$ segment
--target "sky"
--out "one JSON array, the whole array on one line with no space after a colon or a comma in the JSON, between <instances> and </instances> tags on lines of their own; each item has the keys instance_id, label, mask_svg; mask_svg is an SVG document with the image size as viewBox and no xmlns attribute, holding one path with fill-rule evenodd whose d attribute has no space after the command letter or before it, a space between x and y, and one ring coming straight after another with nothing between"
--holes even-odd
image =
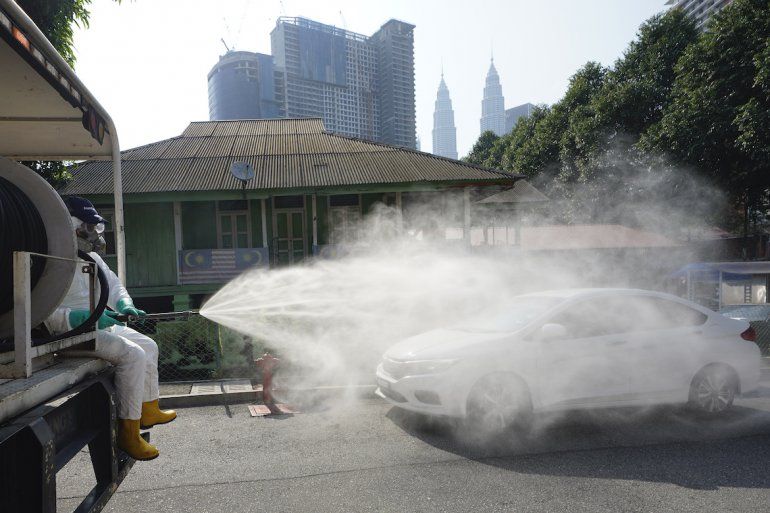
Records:
<instances>
[{"instance_id":1,"label":"sky","mask_svg":"<svg viewBox=\"0 0 770 513\"><path fill-rule=\"evenodd\" d=\"M301 16L371 36L385 21L394 18L414 24L417 133L423 151L431 151L434 103L442 69L453 101L459 156L467 155L478 137L484 83L492 52L502 85L506 109L525 103L550 104L562 98L571 75L588 60L611 66L635 37L640 24L665 8L665 0L478 0L474 2L451 0L398 0L371 2L344 0L125 0L120 4L106 0L92 0L90 27L76 30L75 39L78 75L114 119L123 150L179 135L190 122L208 120L207 73L226 50L224 45L239 50L271 53L269 36L278 16Z\"/></svg>"}]
</instances>

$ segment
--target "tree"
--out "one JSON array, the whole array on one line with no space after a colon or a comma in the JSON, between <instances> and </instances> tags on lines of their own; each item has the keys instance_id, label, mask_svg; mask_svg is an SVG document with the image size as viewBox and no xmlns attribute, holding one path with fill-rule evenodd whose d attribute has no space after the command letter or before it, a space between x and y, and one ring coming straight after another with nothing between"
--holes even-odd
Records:
<instances>
[{"instance_id":1,"label":"tree","mask_svg":"<svg viewBox=\"0 0 770 513\"><path fill-rule=\"evenodd\" d=\"M520 117L508 137L508 143L503 156L503 168L523 174L531 179L543 171L546 165L553 162L552 155L537 146L542 143L542 133L538 131L538 125L550 114L550 108L544 105L535 107L529 115Z\"/></svg>"},{"instance_id":2,"label":"tree","mask_svg":"<svg viewBox=\"0 0 770 513\"><path fill-rule=\"evenodd\" d=\"M512 160L513 164L523 164L528 168L524 173L533 177L536 173L532 166L541 166L540 172L546 172L560 182L569 183L579 179L580 162L588 157L597 144L590 129L593 116L592 101L603 83L606 70L597 62L589 62L571 77L568 88L563 98L551 107L535 125L532 144L526 144L514 151Z\"/></svg>"},{"instance_id":3,"label":"tree","mask_svg":"<svg viewBox=\"0 0 770 513\"><path fill-rule=\"evenodd\" d=\"M596 129L606 132L609 139L616 135L639 137L652 125L660 120L671 99L671 91L676 77L675 66L687 48L697 40L699 33L693 20L680 9L674 9L662 14L653 16L640 27L637 39L630 43L624 54L607 73L602 88L596 96L593 107L596 113Z\"/></svg>"},{"instance_id":4,"label":"tree","mask_svg":"<svg viewBox=\"0 0 770 513\"><path fill-rule=\"evenodd\" d=\"M675 161L695 167L707 178L723 186L735 201L743 205L746 231L751 208L757 208L762 203L770 185L770 50L770 4L765 0L736 0L711 19L708 29L695 44L690 46L676 66L677 75L672 92L672 99L660 121L653 126L643 138L642 146L669 154Z\"/></svg>"},{"instance_id":5,"label":"tree","mask_svg":"<svg viewBox=\"0 0 770 513\"><path fill-rule=\"evenodd\" d=\"M17 4L21 7L69 64L74 67L75 59L73 35L74 37L73 25L88 28L89 14L87 7L92 0L17 0Z\"/></svg>"},{"instance_id":6,"label":"tree","mask_svg":"<svg viewBox=\"0 0 770 513\"><path fill-rule=\"evenodd\" d=\"M499 138L494 132L488 130L482 133L469 154L462 159L466 162L477 165L484 165L487 160L494 145Z\"/></svg>"},{"instance_id":7,"label":"tree","mask_svg":"<svg viewBox=\"0 0 770 513\"><path fill-rule=\"evenodd\" d=\"M563 98L551 107L543 107L529 118L520 120L511 133L492 144L483 158L497 162L502 168L524 174L553 198L566 198L565 210L567 220L641 222L642 216L621 211L617 205L661 205L663 200L680 207L681 215L691 212L705 218L725 211L713 192L717 186L743 205L745 221L768 217L760 214L770 202L770 3L766 0L736 0L713 17L706 33L697 32L693 23L679 8L646 20L636 38L609 70L596 63L588 63L574 74ZM701 196L703 205L693 201Z\"/></svg>"},{"instance_id":8,"label":"tree","mask_svg":"<svg viewBox=\"0 0 770 513\"><path fill-rule=\"evenodd\" d=\"M44 178L55 190L62 187L71 179L71 175L64 163L60 161L21 161L20 163L28 167Z\"/></svg>"}]
</instances>

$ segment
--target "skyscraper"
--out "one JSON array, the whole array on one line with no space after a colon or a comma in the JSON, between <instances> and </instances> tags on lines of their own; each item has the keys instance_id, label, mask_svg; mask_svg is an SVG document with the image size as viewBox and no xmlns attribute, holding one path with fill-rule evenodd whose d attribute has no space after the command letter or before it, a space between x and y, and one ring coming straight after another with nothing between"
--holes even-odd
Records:
<instances>
[{"instance_id":1,"label":"skyscraper","mask_svg":"<svg viewBox=\"0 0 770 513\"><path fill-rule=\"evenodd\" d=\"M709 18L714 14L729 4L733 0L667 0L666 5L672 5L676 8L681 8L690 16L694 19L699 29L703 30Z\"/></svg>"},{"instance_id":2,"label":"skyscraper","mask_svg":"<svg viewBox=\"0 0 770 513\"><path fill-rule=\"evenodd\" d=\"M241 51L227 51L213 67L208 75L208 95L210 120L255 119L262 119L282 117L280 106L276 94L273 59L270 55Z\"/></svg>"},{"instance_id":3,"label":"skyscraper","mask_svg":"<svg viewBox=\"0 0 770 513\"><path fill-rule=\"evenodd\" d=\"M435 104L433 130L432 134L433 144L432 150L433 154L453 159L457 159L456 139L456 130L454 122L454 115L449 92L442 73Z\"/></svg>"},{"instance_id":4,"label":"skyscraper","mask_svg":"<svg viewBox=\"0 0 770 513\"><path fill-rule=\"evenodd\" d=\"M504 99L498 74L492 59L486 79L482 104L482 116L480 122L481 133L487 131L491 131L500 136L504 135L505 131L505 120Z\"/></svg>"},{"instance_id":5,"label":"skyscraper","mask_svg":"<svg viewBox=\"0 0 770 513\"><path fill-rule=\"evenodd\" d=\"M271 35L271 45L277 71L276 84L286 117L321 117L328 131L411 148L415 147L415 113L414 90L413 25L395 20L388 21L371 37L301 18L280 17Z\"/></svg>"},{"instance_id":6,"label":"skyscraper","mask_svg":"<svg viewBox=\"0 0 770 513\"><path fill-rule=\"evenodd\" d=\"M530 103L527 103L505 110L505 133L511 132L520 117L528 117L536 106Z\"/></svg>"},{"instance_id":7,"label":"skyscraper","mask_svg":"<svg viewBox=\"0 0 770 513\"><path fill-rule=\"evenodd\" d=\"M415 148L416 141L414 57L413 25L392 19L387 22L372 36L371 40L377 51L379 116L380 122L380 141L402 147Z\"/></svg>"}]
</instances>

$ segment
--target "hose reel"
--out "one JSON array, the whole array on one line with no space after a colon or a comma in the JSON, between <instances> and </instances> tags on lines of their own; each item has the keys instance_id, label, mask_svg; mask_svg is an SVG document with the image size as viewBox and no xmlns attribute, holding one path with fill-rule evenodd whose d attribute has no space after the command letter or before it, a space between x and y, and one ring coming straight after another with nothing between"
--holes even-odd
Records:
<instances>
[{"instance_id":1,"label":"hose reel","mask_svg":"<svg viewBox=\"0 0 770 513\"><path fill-rule=\"evenodd\" d=\"M54 311L64 298L72 282L76 269L77 248L68 210L57 193L44 179L28 168L8 159L0 157L0 259L0 339L11 337L13 333L13 283L12 256L14 251L25 251L45 254L70 260L48 259L34 257L32 266L31 319L32 327L40 324Z\"/></svg>"}]
</instances>

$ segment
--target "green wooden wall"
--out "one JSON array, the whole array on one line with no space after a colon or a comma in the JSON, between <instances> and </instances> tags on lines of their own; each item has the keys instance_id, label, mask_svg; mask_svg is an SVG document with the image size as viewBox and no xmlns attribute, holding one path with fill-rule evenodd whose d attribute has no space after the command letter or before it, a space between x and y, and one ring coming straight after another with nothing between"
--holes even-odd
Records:
<instances>
[{"instance_id":1,"label":"green wooden wall","mask_svg":"<svg viewBox=\"0 0 770 513\"><path fill-rule=\"evenodd\" d=\"M262 232L261 200L251 200L250 203L251 225L251 243L252 247L263 247ZM269 245L269 236L271 221L268 216L266 224L268 233L267 241ZM266 211L267 213L268 202L266 199Z\"/></svg>"},{"instance_id":2,"label":"green wooden wall","mask_svg":"<svg viewBox=\"0 0 770 513\"><path fill-rule=\"evenodd\" d=\"M328 210L328 196L322 195L317 195L317 216L318 238L318 245L324 245L329 243L329 233ZM312 231L311 233L311 243L312 241Z\"/></svg>"},{"instance_id":3,"label":"green wooden wall","mask_svg":"<svg viewBox=\"0 0 770 513\"><path fill-rule=\"evenodd\" d=\"M126 258L128 287L142 287L176 285L177 263L174 232L173 203L146 203L125 205Z\"/></svg>"},{"instance_id":4,"label":"green wooden wall","mask_svg":"<svg viewBox=\"0 0 770 513\"><path fill-rule=\"evenodd\" d=\"M214 201L192 201L188 202L181 202L182 249L212 249L217 247L216 204Z\"/></svg>"},{"instance_id":5,"label":"green wooden wall","mask_svg":"<svg viewBox=\"0 0 770 513\"><path fill-rule=\"evenodd\" d=\"M370 194L361 194L361 205L362 209L361 211L363 216L369 214L374 204L379 202L383 202L383 193L372 193Z\"/></svg>"}]
</instances>

